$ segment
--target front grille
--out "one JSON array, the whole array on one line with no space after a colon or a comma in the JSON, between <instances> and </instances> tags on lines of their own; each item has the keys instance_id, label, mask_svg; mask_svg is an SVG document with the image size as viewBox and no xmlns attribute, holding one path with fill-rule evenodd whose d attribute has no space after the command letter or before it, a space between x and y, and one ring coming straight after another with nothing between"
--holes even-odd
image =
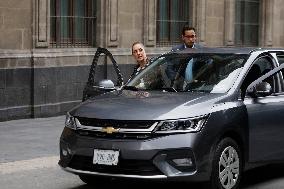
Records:
<instances>
[{"instance_id":1,"label":"front grille","mask_svg":"<svg viewBox=\"0 0 284 189\"><path fill-rule=\"evenodd\" d=\"M145 176L160 175L162 174L152 163L151 161L143 160L130 160L120 159L118 165L114 166L104 165L96 165L92 163L92 157L86 156L82 156L74 155L70 163L69 162L69 167L74 169L93 172L98 172L103 173L114 174L135 175Z\"/></svg>"},{"instance_id":2,"label":"front grille","mask_svg":"<svg viewBox=\"0 0 284 189\"><path fill-rule=\"evenodd\" d=\"M99 138L122 139L147 139L151 137L154 137L154 132L153 132L158 123L158 121L124 120L118 120L102 119L90 118L78 117L74 117L76 118L77 128L77 133L83 136L86 136Z\"/></svg>"},{"instance_id":3,"label":"front grille","mask_svg":"<svg viewBox=\"0 0 284 189\"><path fill-rule=\"evenodd\" d=\"M82 125L86 126L103 127L111 127L118 128L137 129L147 129L151 127L156 121L147 121L141 120L143 121L135 120L118 120L100 119L92 118L76 117Z\"/></svg>"},{"instance_id":4,"label":"front grille","mask_svg":"<svg viewBox=\"0 0 284 189\"><path fill-rule=\"evenodd\" d=\"M144 133L114 133L110 134L94 131L77 130L76 132L82 136L94 137L99 138L119 139L146 139L155 137L155 135L154 134Z\"/></svg>"}]
</instances>

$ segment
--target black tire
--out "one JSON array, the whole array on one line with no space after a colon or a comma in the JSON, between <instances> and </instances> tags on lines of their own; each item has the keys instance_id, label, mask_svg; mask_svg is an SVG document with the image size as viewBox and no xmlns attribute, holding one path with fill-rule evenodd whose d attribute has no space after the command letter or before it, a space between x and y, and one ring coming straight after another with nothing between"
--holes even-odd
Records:
<instances>
[{"instance_id":1,"label":"black tire","mask_svg":"<svg viewBox=\"0 0 284 189\"><path fill-rule=\"evenodd\" d=\"M110 183L108 182L112 180L112 178L105 177L101 177L89 175L87 175L81 174L83 175L78 175L81 180L85 183L89 185L94 185L94 184L98 185L105 184Z\"/></svg>"},{"instance_id":2,"label":"black tire","mask_svg":"<svg viewBox=\"0 0 284 189\"><path fill-rule=\"evenodd\" d=\"M233 139L229 138L223 138L217 145L216 150L214 154L212 165L212 172L210 184L210 188L215 189L237 189L239 186L242 173L242 155L240 149L238 145Z\"/></svg>"}]
</instances>

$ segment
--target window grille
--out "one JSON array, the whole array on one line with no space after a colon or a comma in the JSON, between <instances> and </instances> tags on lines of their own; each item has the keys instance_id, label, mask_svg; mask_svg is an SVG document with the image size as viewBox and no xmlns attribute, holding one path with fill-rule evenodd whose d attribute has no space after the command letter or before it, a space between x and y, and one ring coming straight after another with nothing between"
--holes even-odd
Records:
<instances>
[{"instance_id":1,"label":"window grille","mask_svg":"<svg viewBox=\"0 0 284 189\"><path fill-rule=\"evenodd\" d=\"M190 17L190 12L192 12L191 4L191 0L158 0L157 3L157 18L156 23L157 29L156 36L157 42L157 46L170 46L175 45L181 43L181 32L184 25L191 25L192 21Z\"/></svg>"},{"instance_id":2,"label":"window grille","mask_svg":"<svg viewBox=\"0 0 284 189\"><path fill-rule=\"evenodd\" d=\"M260 5L259 0L236 0L235 21L235 45L238 46L258 46L259 42L259 13Z\"/></svg>"},{"instance_id":3,"label":"window grille","mask_svg":"<svg viewBox=\"0 0 284 189\"><path fill-rule=\"evenodd\" d=\"M51 47L57 48L68 47L93 47L95 44L95 24L96 20L95 13L95 0L50 0L51 4L50 29L51 27L50 34L50 43Z\"/></svg>"}]
</instances>

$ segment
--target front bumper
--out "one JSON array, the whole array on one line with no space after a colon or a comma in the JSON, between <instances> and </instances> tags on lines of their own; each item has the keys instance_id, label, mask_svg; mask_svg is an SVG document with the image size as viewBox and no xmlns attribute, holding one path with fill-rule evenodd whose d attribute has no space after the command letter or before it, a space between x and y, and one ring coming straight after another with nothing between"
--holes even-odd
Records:
<instances>
[{"instance_id":1,"label":"front bumper","mask_svg":"<svg viewBox=\"0 0 284 189\"><path fill-rule=\"evenodd\" d=\"M103 176L148 179L162 179L175 180L198 181L204 181L209 179L211 161L209 157L210 147L206 143L198 142L199 133L189 133L163 136L144 140L132 140L95 138L93 137L83 136L70 129L65 128L60 139L60 158L59 165L66 171L76 174L86 174ZM117 165L103 165L93 164L93 157L94 149L119 150L119 161Z\"/></svg>"}]
</instances>

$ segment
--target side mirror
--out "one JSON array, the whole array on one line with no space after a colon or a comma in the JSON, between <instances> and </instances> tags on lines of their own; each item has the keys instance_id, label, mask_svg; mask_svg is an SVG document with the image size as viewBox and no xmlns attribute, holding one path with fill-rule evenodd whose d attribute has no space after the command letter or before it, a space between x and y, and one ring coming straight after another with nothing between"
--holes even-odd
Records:
<instances>
[{"instance_id":1,"label":"side mirror","mask_svg":"<svg viewBox=\"0 0 284 189\"><path fill-rule=\"evenodd\" d=\"M92 97L103 94L107 92L109 92L115 90L115 88L114 83L110 80L106 79L99 81L98 85L92 86L87 84L84 89L83 92L83 97L82 101L84 101Z\"/></svg>"},{"instance_id":2,"label":"side mirror","mask_svg":"<svg viewBox=\"0 0 284 189\"><path fill-rule=\"evenodd\" d=\"M105 80L101 80L99 83L99 88L106 89L115 89L114 83L110 80L108 79L103 79Z\"/></svg>"},{"instance_id":3,"label":"side mirror","mask_svg":"<svg viewBox=\"0 0 284 189\"><path fill-rule=\"evenodd\" d=\"M272 89L271 85L267 82L262 82L258 84L247 90L248 95L249 95L255 98L258 97L263 97L268 96L272 94Z\"/></svg>"}]
</instances>

